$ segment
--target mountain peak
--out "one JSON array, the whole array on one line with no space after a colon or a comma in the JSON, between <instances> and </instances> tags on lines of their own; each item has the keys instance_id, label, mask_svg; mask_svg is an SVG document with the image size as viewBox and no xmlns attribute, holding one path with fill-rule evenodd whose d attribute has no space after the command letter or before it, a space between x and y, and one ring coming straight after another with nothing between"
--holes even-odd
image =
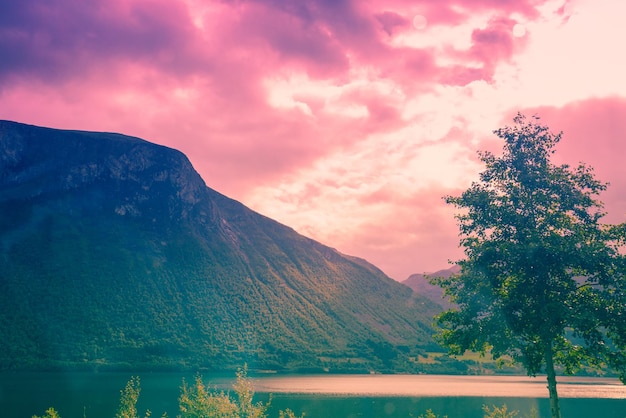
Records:
<instances>
[{"instance_id":1,"label":"mountain peak","mask_svg":"<svg viewBox=\"0 0 626 418\"><path fill-rule=\"evenodd\" d=\"M76 193L85 199L84 204L101 205L122 216L145 216L144 212L152 212L143 202L154 203L154 198L160 195L168 197L167 205L171 216L187 217L194 206L199 203L206 192L206 186L187 158L178 151L151 143L138 138L117 134L62 130L43 128L6 121L0 121L0 162L2 169L0 180L4 199L20 199L49 198L63 194L67 195ZM84 192L99 190L105 192L98 196L93 194L87 200ZM115 204L106 197L107 193L116 195Z\"/></svg>"},{"instance_id":2,"label":"mountain peak","mask_svg":"<svg viewBox=\"0 0 626 418\"><path fill-rule=\"evenodd\" d=\"M183 153L139 139L116 134L51 129L0 121L0 269L0 321L13 325L0 329L0 369L57 367L106 368L234 368L246 362L252 367L282 369L410 370L417 366L409 360L417 350L435 347L431 337L431 319L438 306L415 294L364 260L346 256L250 209L207 187Z\"/></svg>"}]
</instances>

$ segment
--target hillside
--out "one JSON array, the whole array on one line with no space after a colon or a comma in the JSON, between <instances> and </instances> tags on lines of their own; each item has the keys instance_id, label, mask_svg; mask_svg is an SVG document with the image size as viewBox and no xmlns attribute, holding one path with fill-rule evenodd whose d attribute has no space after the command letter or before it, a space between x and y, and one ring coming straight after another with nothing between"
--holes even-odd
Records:
<instances>
[{"instance_id":1,"label":"hillside","mask_svg":"<svg viewBox=\"0 0 626 418\"><path fill-rule=\"evenodd\" d=\"M196 369L226 370L248 363L250 369L358 371L416 371L420 368L410 360L416 353L433 348L431 323L438 306L391 279L374 266L305 237L284 226L207 187L183 153L139 139L116 134L58 130L0 121L0 358L0 369Z\"/></svg>"},{"instance_id":2,"label":"hillside","mask_svg":"<svg viewBox=\"0 0 626 418\"><path fill-rule=\"evenodd\" d=\"M456 265L447 269L443 269L432 273L424 274L417 273L410 276L405 280L402 283L409 287L418 294L440 305L444 308L447 309L451 307L450 303L445 297L444 299L443 291L440 287L430 284L429 278L439 277L448 278L454 274L458 273L461 270Z\"/></svg>"}]
</instances>

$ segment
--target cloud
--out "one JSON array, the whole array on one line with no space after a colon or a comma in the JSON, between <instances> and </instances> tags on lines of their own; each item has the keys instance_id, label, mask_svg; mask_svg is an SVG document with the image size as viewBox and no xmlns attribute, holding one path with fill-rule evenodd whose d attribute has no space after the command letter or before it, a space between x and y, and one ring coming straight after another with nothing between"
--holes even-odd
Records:
<instances>
[{"instance_id":1,"label":"cloud","mask_svg":"<svg viewBox=\"0 0 626 418\"><path fill-rule=\"evenodd\" d=\"M116 60L138 62L176 72L185 72L194 65L193 39L194 35L187 10L181 3L162 0L126 2L120 0L84 2L73 0L59 0L47 2L26 0L18 2L3 2L0 8L0 15L4 16L0 28L0 54L5 58L0 65L0 81L10 76L30 77L50 82L64 81L104 63L110 64Z\"/></svg>"},{"instance_id":2,"label":"cloud","mask_svg":"<svg viewBox=\"0 0 626 418\"><path fill-rule=\"evenodd\" d=\"M397 28L406 28L409 24L409 20L405 17L397 13L390 11L386 11L374 14L374 16L388 36L392 36L394 32Z\"/></svg>"},{"instance_id":3,"label":"cloud","mask_svg":"<svg viewBox=\"0 0 626 418\"><path fill-rule=\"evenodd\" d=\"M389 275L397 280L405 280L410 274L436 271L447 266L448 260L454 261L461 258L463 252L458 246L458 232L453 222L454 210L442 204L442 189L434 188L421 192L399 202L382 215L355 231L348 239L336 236L332 242L336 242L369 260L376 260L376 265ZM454 195L457 190L447 190Z\"/></svg>"},{"instance_id":4,"label":"cloud","mask_svg":"<svg viewBox=\"0 0 626 418\"><path fill-rule=\"evenodd\" d=\"M563 132L563 138L558 146L557 161L575 167L581 162L593 167L598 180L609 183L608 189L600 196L608 215L603 220L610 223L619 223L626 222L626 180L623 157L626 153L626 121L623 116L626 112L626 97L607 97L605 98L593 98L570 103L562 107L544 106L524 110L528 114L537 114L546 125L554 132Z\"/></svg>"},{"instance_id":5,"label":"cloud","mask_svg":"<svg viewBox=\"0 0 626 418\"><path fill-rule=\"evenodd\" d=\"M490 21L487 27L483 29L475 29L472 33L472 46L470 50L470 56L484 63L485 66L492 67L494 62L501 60L509 60L512 55L514 46L513 27L516 22L510 19L501 18Z\"/></svg>"},{"instance_id":6,"label":"cloud","mask_svg":"<svg viewBox=\"0 0 626 418\"><path fill-rule=\"evenodd\" d=\"M436 270L459 254L455 250L456 234L452 212L443 203L442 196L458 190L458 184L465 184L477 170L476 153L451 137L462 135L461 131L443 131L444 138L423 137L416 126L405 131L374 135L316 161L312 167L299 170L268 187L258 187L245 199L254 209L294 227L299 231L322 242L331 243L342 251L372 260L388 274L397 279L408 277L407 260L420 263L414 268ZM404 263L397 263L401 257L406 257Z\"/></svg>"},{"instance_id":7,"label":"cloud","mask_svg":"<svg viewBox=\"0 0 626 418\"><path fill-rule=\"evenodd\" d=\"M600 176L622 188L617 164L604 163L624 149L610 141L610 132L622 133L622 126L611 119L622 110L624 63L620 61L621 13L591 0L558 0L328 1L251 0L234 2L195 0L25 0L0 3L0 117L52 127L122 132L182 150L211 187L344 252L367 258L400 280L417 270L440 269L457 249L454 220L439 197L465 187L479 172L474 150L499 148L490 131L508 122L518 109L539 110L577 138L563 141L563 155L569 142L582 144L573 148L592 158ZM586 132L609 146L612 155L600 155L602 147L586 150L578 132ZM591 129L580 121L605 121ZM618 193L607 196L607 203L618 202ZM524 34L514 32L516 25L523 25Z\"/></svg>"}]
</instances>

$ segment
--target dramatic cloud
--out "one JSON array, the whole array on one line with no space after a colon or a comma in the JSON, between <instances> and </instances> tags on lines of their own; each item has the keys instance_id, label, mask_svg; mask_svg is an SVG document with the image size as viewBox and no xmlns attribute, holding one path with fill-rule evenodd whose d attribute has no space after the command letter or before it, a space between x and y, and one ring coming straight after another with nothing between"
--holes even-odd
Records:
<instances>
[{"instance_id":1,"label":"dramatic cloud","mask_svg":"<svg viewBox=\"0 0 626 418\"><path fill-rule=\"evenodd\" d=\"M0 3L0 118L54 127L122 132L179 149L187 154L208 185L340 251L368 259L399 281L413 273L444 268L448 260L461 257L452 209L444 205L442 196L461 192L481 171L475 150L501 148L491 131L510 122L517 110L538 114L556 131L566 131L559 158L574 164L581 160L594 166L600 178L613 183L605 195L610 220L621 221L626 209L622 164L626 85L626 63L621 56L626 6L619 1L557 0L330 1L108 0L26 0Z\"/></svg>"},{"instance_id":2,"label":"dramatic cloud","mask_svg":"<svg viewBox=\"0 0 626 418\"><path fill-rule=\"evenodd\" d=\"M528 110L528 113L541 115L542 120L552 128L554 132L562 131L563 135L556 157L558 162L575 166L582 162L593 168L598 179L609 184L608 188L601 197L608 211L604 221L615 223L626 222L626 170L621 157L626 154L626 97L610 97L602 99L590 99L571 103L563 107L542 107Z\"/></svg>"}]
</instances>

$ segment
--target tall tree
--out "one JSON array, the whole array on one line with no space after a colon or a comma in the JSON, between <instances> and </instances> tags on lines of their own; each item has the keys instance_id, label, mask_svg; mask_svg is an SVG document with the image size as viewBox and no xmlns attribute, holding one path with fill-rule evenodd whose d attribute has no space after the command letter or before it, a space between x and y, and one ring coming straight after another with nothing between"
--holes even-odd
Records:
<instances>
[{"instance_id":1,"label":"tall tree","mask_svg":"<svg viewBox=\"0 0 626 418\"><path fill-rule=\"evenodd\" d=\"M448 279L434 278L456 306L438 315L439 339L454 354L459 355L468 350L484 353L488 351L496 358L506 356L522 363L530 377L546 371L552 416L560 418L556 371L559 366L568 374L583 366L612 367L618 372L621 380L626 383L626 261L623 251L626 241L626 224L612 225L601 223L603 205L597 198L607 185L595 179L592 168L581 163L575 168L565 165L555 165L550 160L562 135L554 134L535 117L531 118L518 114L514 119L515 124L493 131L504 143L502 156L497 156L490 152L479 152L479 157L486 167L477 182L459 196L446 196L446 202L457 207L460 232L460 245L464 248L465 258L459 262L461 273Z\"/></svg>"}]
</instances>

